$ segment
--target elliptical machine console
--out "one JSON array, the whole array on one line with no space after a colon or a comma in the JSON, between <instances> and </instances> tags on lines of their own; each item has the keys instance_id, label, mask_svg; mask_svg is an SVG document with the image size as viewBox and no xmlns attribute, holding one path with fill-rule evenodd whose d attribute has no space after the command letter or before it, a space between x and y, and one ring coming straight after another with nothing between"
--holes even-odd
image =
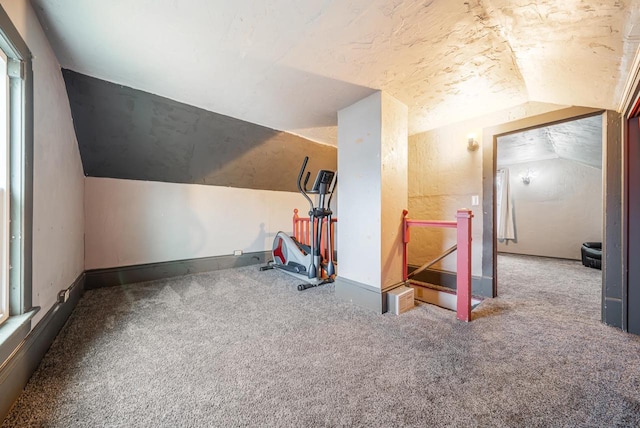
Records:
<instances>
[{"instance_id":1,"label":"elliptical machine console","mask_svg":"<svg viewBox=\"0 0 640 428\"><path fill-rule=\"evenodd\" d=\"M336 271L332 250L328 251L328 260L323 259L320 246L322 241L322 225L325 218L330 229L332 214L330 207L331 201L337 182L337 177L334 171L324 170L319 171L311 189L307 189L311 173L305 172L309 157L305 157L298 176L297 185L299 191L308 201L310 208L309 212L311 237L309 245L303 245L294 238L281 231L276 234L272 249L273 261L268 265L261 268L261 270L276 268L291 274L308 282L298 285L298 290L303 290L333 282ZM334 248L331 239L331 233L327 233L327 244L329 249ZM321 276L323 268L328 275L324 280ZM318 204L314 205L312 198L317 195Z\"/></svg>"}]
</instances>

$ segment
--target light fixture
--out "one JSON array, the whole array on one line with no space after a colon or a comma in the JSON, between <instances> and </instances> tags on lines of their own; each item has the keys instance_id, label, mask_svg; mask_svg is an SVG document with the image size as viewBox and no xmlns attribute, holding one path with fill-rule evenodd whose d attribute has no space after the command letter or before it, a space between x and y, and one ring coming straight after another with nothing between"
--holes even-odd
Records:
<instances>
[{"instance_id":1,"label":"light fixture","mask_svg":"<svg viewBox=\"0 0 640 428\"><path fill-rule=\"evenodd\" d=\"M479 144L477 140L475 138L475 134L471 133L467 135L467 150L470 151L474 151L478 149L479 148Z\"/></svg>"},{"instance_id":2,"label":"light fixture","mask_svg":"<svg viewBox=\"0 0 640 428\"><path fill-rule=\"evenodd\" d=\"M532 169L528 168L526 171L519 175L522 181L525 185L526 185L530 184L532 178L536 177L537 176L537 172Z\"/></svg>"}]
</instances>

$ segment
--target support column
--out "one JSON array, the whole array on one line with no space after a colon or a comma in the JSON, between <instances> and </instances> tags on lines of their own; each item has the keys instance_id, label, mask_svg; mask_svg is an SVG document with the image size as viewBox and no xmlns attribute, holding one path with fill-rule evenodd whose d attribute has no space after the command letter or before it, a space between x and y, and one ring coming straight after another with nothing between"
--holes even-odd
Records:
<instances>
[{"instance_id":1,"label":"support column","mask_svg":"<svg viewBox=\"0 0 640 428\"><path fill-rule=\"evenodd\" d=\"M338 192L339 222L337 239L339 260L338 277L336 281L336 293L339 297L381 313L386 311L384 291L403 280L403 250L402 227L403 210L407 208L408 189L407 181L408 107L384 92L376 92L370 96L338 112L338 169L340 188Z\"/></svg>"}]
</instances>

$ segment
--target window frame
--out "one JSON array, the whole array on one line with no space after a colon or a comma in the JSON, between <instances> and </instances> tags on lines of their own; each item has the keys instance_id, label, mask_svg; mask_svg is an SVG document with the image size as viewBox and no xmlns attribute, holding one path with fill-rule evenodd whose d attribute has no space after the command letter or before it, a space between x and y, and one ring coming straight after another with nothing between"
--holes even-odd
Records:
<instances>
[{"instance_id":1,"label":"window frame","mask_svg":"<svg viewBox=\"0 0 640 428\"><path fill-rule=\"evenodd\" d=\"M0 80L0 161L3 165L2 176L0 176L0 181L2 188L0 191L0 197L2 201L0 205L0 312L0 325L9 318L9 282L8 278L9 270L9 242L8 238L9 234L9 193L5 190L9 188L10 181L9 174L10 170L9 137L9 81L7 69L7 58L2 49L0 49L0 75L6 78Z\"/></svg>"},{"instance_id":2,"label":"window frame","mask_svg":"<svg viewBox=\"0 0 640 428\"><path fill-rule=\"evenodd\" d=\"M32 239L33 217L33 84L32 55L26 44L4 9L0 5L0 48L7 57L7 72L9 79L9 198L9 265L9 318L22 315L32 310Z\"/></svg>"}]
</instances>

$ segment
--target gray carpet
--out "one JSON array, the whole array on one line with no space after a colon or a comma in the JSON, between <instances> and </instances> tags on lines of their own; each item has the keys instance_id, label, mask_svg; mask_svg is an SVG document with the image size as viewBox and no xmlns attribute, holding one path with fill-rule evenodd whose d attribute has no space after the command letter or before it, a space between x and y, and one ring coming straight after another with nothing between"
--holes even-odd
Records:
<instances>
[{"instance_id":1,"label":"gray carpet","mask_svg":"<svg viewBox=\"0 0 640 428\"><path fill-rule=\"evenodd\" d=\"M457 321L453 312L424 304L400 316L372 314L336 299L332 286L297 292L297 280L277 271L259 272L256 266L87 292L5 421L3 427L47 426L54 427L343 426L640 426L640 338L600 324L600 271L585 268L578 262L519 256L499 256L500 298L484 301L474 312L474 321L468 324Z\"/></svg>"}]
</instances>

